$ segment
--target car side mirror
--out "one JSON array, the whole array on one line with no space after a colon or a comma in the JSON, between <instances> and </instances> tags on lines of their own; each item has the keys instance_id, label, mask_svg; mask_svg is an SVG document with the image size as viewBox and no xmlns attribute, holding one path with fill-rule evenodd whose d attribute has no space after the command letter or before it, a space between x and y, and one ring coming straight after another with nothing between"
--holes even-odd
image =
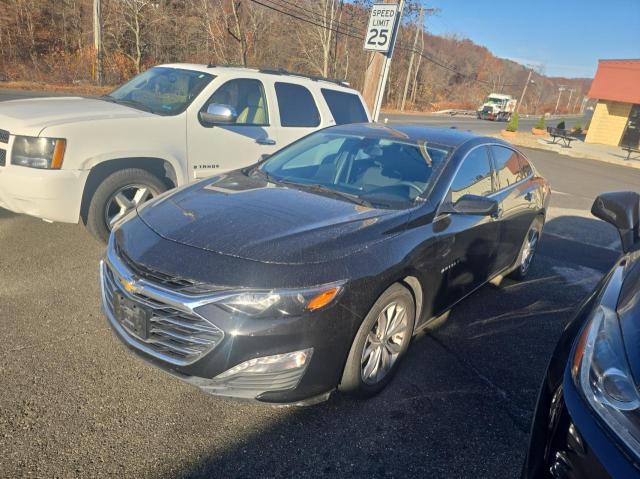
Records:
<instances>
[{"instance_id":1,"label":"car side mirror","mask_svg":"<svg viewBox=\"0 0 640 479\"><path fill-rule=\"evenodd\" d=\"M443 212L454 214L480 215L485 216L493 216L498 212L499 206L498 202L494 199L475 195L465 194L454 203L444 210Z\"/></svg>"},{"instance_id":2,"label":"car side mirror","mask_svg":"<svg viewBox=\"0 0 640 479\"><path fill-rule=\"evenodd\" d=\"M628 192L615 192L603 193L596 198L592 206L591 213L598 218L603 220L611 224L616 227L620 235L623 252L628 252L634 245L640 241L640 196L638 193L626 191Z\"/></svg>"},{"instance_id":3,"label":"car side mirror","mask_svg":"<svg viewBox=\"0 0 640 479\"><path fill-rule=\"evenodd\" d=\"M209 125L220 124L234 124L238 116L234 108L228 105L212 103L208 105L206 111L202 111L199 113L199 117L202 122Z\"/></svg>"}]
</instances>

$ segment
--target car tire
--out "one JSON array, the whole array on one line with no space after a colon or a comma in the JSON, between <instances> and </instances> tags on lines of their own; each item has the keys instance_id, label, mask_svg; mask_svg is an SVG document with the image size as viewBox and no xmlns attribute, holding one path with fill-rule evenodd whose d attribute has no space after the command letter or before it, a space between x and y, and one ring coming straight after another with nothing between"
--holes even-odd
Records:
<instances>
[{"instance_id":1,"label":"car tire","mask_svg":"<svg viewBox=\"0 0 640 479\"><path fill-rule=\"evenodd\" d=\"M126 214L124 206L120 207L118 198L129 199L131 208L138 206L144 202L166 191L167 187L158 177L146 170L135 168L129 168L116 171L105 177L96 189L90 201L86 217L85 225L89 232L98 240L107 243L111 229L108 219L111 211L119 207L122 217ZM148 189L148 194L143 199L143 188ZM142 201L136 200L136 189L140 193L138 199ZM118 196L119 192L123 196Z\"/></svg>"},{"instance_id":2,"label":"car tire","mask_svg":"<svg viewBox=\"0 0 640 479\"><path fill-rule=\"evenodd\" d=\"M339 387L342 392L362 398L370 397L380 392L387 385L394 375L402 358L407 350L413 334L415 319L415 305L413 297L409 290L397 283L387 289L377 300L363 321L355 337L348 356ZM396 325L396 333L389 328ZM383 330L386 323L387 329Z\"/></svg>"},{"instance_id":3,"label":"car tire","mask_svg":"<svg viewBox=\"0 0 640 479\"><path fill-rule=\"evenodd\" d=\"M508 276L513 279L518 280L524 280L529 271L537 250L541 236L544 223L544 218L541 216L537 216L528 229L512 272Z\"/></svg>"}]
</instances>

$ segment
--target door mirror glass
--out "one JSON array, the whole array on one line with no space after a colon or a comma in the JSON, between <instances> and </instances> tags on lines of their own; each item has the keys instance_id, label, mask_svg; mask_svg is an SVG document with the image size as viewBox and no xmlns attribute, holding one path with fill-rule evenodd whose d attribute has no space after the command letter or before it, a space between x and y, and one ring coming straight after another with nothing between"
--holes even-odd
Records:
<instances>
[{"instance_id":1,"label":"door mirror glass","mask_svg":"<svg viewBox=\"0 0 640 479\"><path fill-rule=\"evenodd\" d=\"M499 206L498 202L494 199L470 194L467 194L459 198L446 212L454 214L480 215L485 216L495 215L498 212Z\"/></svg>"},{"instance_id":2,"label":"door mirror glass","mask_svg":"<svg viewBox=\"0 0 640 479\"><path fill-rule=\"evenodd\" d=\"M628 252L634 244L640 241L639 231L640 217L640 194L633 192L612 192L599 195L594 202L591 211L593 215L611 224L617 228L621 238L623 252Z\"/></svg>"},{"instance_id":3,"label":"door mirror glass","mask_svg":"<svg viewBox=\"0 0 640 479\"><path fill-rule=\"evenodd\" d=\"M224 124L235 123L238 116L234 108L228 105L212 103L208 105L206 111L200 111L200 118L203 123L210 124Z\"/></svg>"}]
</instances>

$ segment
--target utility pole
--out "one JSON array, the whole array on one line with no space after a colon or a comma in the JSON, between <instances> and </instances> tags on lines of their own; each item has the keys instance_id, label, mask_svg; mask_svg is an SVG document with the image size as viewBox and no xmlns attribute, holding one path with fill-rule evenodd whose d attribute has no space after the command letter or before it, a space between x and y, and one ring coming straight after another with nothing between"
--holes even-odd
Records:
<instances>
[{"instance_id":1,"label":"utility pole","mask_svg":"<svg viewBox=\"0 0 640 479\"><path fill-rule=\"evenodd\" d=\"M399 3L394 0L384 0L384 4L399 4L396 25L394 25L393 34L389 50L385 53L379 52L373 52L369 63L366 70L363 91L363 96L371 111L373 120L377 122L381 106L392 56L404 6L405 0L399 0Z\"/></svg>"},{"instance_id":2,"label":"utility pole","mask_svg":"<svg viewBox=\"0 0 640 479\"><path fill-rule=\"evenodd\" d=\"M416 26L416 29L413 46L411 53L408 70L404 87L401 105L400 110L404 111L409 84L414 61L414 57L416 52L419 38L420 35L423 35L424 9L422 5L420 8L418 22Z\"/></svg>"},{"instance_id":3,"label":"utility pole","mask_svg":"<svg viewBox=\"0 0 640 479\"><path fill-rule=\"evenodd\" d=\"M95 62L95 69L94 78L99 86L103 84L103 58L102 35L101 10L101 0L93 0L93 15L94 37L94 45L96 57Z\"/></svg>"},{"instance_id":4,"label":"utility pole","mask_svg":"<svg viewBox=\"0 0 640 479\"><path fill-rule=\"evenodd\" d=\"M519 108L523 101L526 91L531 80L531 78L533 71L532 69L529 69L529 71L525 86L524 86L520 99L515 108L515 113L519 112Z\"/></svg>"},{"instance_id":5,"label":"utility pole","mask_svg":"<svg viewBox=\"0 0 640 479\"><path fill-rule=\"evenodd\" d=\"M554 110L554 114L556 114L558 109L559 104L562 92L565 90L565 86L559 86L558 90L559 92L559 93L556 105Z\"/></svg>"},{"instance_id":6,"label":"utility pole","mask_svg":"<svg viewBox=\"0 0 640 479\"><path fill-rule=\"evenodd\" d=\"M569 97L567 104L567 109L568 113L571 113L570 108L570 104L573 93L575 90L575 88L570 88L569 91L570 92Z\"/></svg>"}]
</instances>

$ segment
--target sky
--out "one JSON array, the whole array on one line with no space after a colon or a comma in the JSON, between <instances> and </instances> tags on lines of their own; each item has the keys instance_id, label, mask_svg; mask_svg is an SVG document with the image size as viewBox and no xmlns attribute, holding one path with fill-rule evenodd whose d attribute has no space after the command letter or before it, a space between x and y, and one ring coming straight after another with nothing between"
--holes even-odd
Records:
<instances>
[{"instance_id":1,"label":"sky","mask_svg":"<svg viewBox=\"0 0 640 479\"><path fill-rule=\"evenodd\" d=\"M640 59L640 0L424 0L423 4L428 8L441 8L440 13L426 18L425 27L430 33L441 35L454 34L470 39L475 43L486 47L496 56L513 60L534 67L543 66L545 75L571 77L594 77L598 59Z\"/></svg>"}]
</instances>

